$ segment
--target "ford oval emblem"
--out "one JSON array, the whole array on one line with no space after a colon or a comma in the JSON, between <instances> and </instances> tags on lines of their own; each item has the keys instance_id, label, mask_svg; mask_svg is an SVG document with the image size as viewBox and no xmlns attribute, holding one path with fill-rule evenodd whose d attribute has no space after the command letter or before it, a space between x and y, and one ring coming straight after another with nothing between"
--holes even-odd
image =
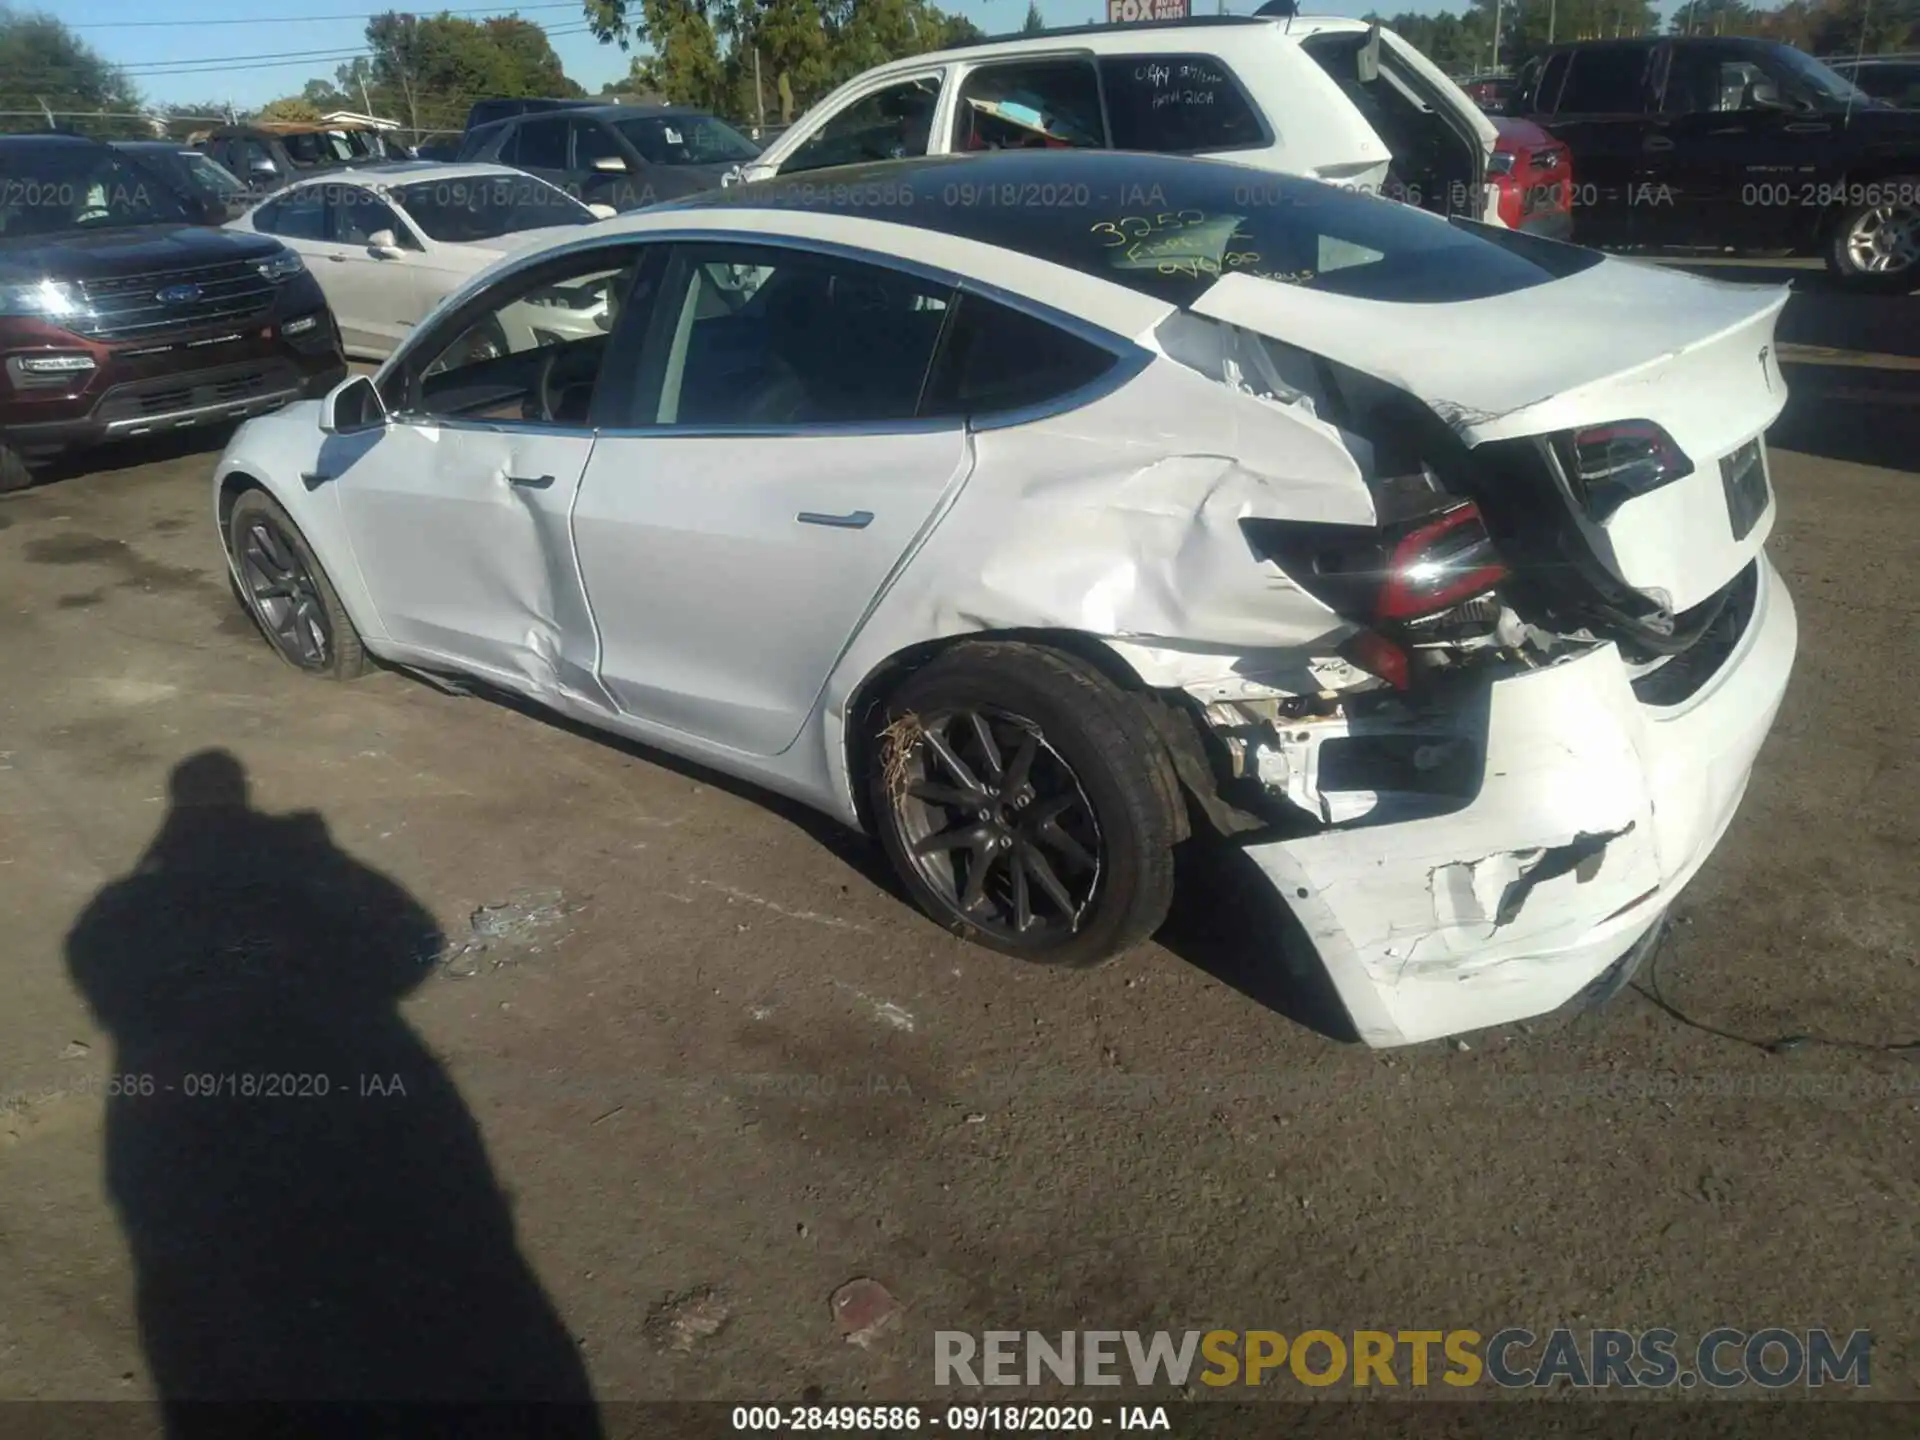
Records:
<instances>
[{"instance_id":1,"label":"ford oval emblem","mask_svg":"<svg viewBox=\"0 0 1920 1440\"><path fill-rule=\"evenodd\" d=\"M188 304L201 298L202 292L200 286L193 284L181 284L167 287L158 291L155 298L163 304Z\"/></svg>"}]
</instances>

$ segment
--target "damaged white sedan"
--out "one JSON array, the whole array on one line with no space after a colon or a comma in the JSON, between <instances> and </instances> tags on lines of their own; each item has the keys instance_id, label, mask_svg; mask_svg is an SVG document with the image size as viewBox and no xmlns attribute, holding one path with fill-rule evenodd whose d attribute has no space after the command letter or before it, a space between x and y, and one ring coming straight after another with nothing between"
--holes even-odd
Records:
<instances>
[{"instance_id":1,"label":"damaged white sedan","mask_svg":"<svg viewBox=\"0 0 1920 1440\"><path fill-rule=\"evenodd\" d=\"M1175 846L1202 826L1230 835L1296 914L1364 1041L1385 1047L1547 1012L1628 966L1730 823L1786 685L1797 641L1793 605L1762 550L1775 516L1763 436L1785 402L1772 336L1786 292L1729 286L1220 162L1099 152L1006 152L779 179L630 215L500 263L447 301L375 376L243 427L217 466L214 504L237 587L280 653L306 671L347 678L370 659L497 688L777 790L876 833L912 895L944 926L995 949L1049 963L1097 962L1150 936L1169 908ZM568 339L518 321L556 292L587 283L612 295L603 333Z\"/></svg>"}]
</instances>

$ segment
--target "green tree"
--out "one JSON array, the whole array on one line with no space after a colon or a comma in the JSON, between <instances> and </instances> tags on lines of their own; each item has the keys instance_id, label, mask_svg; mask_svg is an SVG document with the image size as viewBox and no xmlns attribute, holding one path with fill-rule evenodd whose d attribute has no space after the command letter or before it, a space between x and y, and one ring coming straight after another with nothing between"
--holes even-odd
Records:
<instances>
[{"instance_id":1,"label":"green tree","mask_svg":"<svg viewBox=\"0 0 1920 1440\"><path fill-rule=\"evenodd\" d=\"M304 96L292 96L276 99L266 103L253 112L252 118L267 121L294 122L313 122L319 120L324 112Z\"/></svg>"},{"instance_id":2,"label":"green tree","mask_svg":"<svg viewBox=\"0 0 1920 1440\"><path fill-rule=\"evenodd\" d=\"M365 33L370 52L363 71L345 66L336 77L355 110L370 101L378 114L399 120L412 138L432 132L459 129L473 100L486 97L579 96L585 92L567 76L543 28L516 16L476 21L448 15L426 16L389 12L370 20ZM367 102L358 97L360 81L365 80Z\"/></svg>"},{"instance_id":3,"label":"green tree","mask_svg":"<svg viewBox=\"0 0 1920 1440\"><path fill-rule=\"evenodd\" d=\"M0 128L13 131L49 128L45 112L53 111L62 125L107 139L151 135L152 130L144 119L142 96L125 73L105 60L62 22L46 14L17 14L0 8L0 113Z\"/></svg>"},{"instance_id":4,"label":"green tree","mask_svg":"<svg viewBox=\"0 0 1920 1440\"><path fill-rule=\"evenodd\" d=\"M953 45L978 36L977 27L922 0L584 0L587 21L603 43L642 47L646 53L634 65L637 81L680 103L699 105L733 117L751 116L755 107L755 64L759 62L761 100L777 108L786 123L836 85L876 63Z\"/></svg>"},{"instance_id":5,"label":"green tree","mask_svg":"<svg viewBox=\"0 0 1920 1440\"><path fill-rule=\"evenodd\" d=\"M227 101L222 99L172 104L162 107L162 118L168 139L185 140L193 134L226 123L228 112Z\"/></svg>"},{"instance_id":6,"label":"green tree","mask_svg":"<svg viewBox=\"0 0 1920 1440\"><path fill-rule=\"evenodd\" d=\"M1043 32L1046 28L1045 20L1035 0L1029 0L1025 18L1022 28L1023 33L1033 34Z\"/></svg>"}]
</instances>

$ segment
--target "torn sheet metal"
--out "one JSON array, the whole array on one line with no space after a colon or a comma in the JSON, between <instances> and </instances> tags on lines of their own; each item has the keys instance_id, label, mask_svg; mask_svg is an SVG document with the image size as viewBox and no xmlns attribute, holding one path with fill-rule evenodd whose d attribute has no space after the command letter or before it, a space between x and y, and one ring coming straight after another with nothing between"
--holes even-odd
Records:
<instances>
[{"instance_id":1,"label":"torn sheet metal","mask_svg":"<svg viewBox=\"0 0 1920 1440\"><path fill-rule=\"evenodd\" d=\"M1058 627L1134 644L1143 658L1157 647L1169 653L1166 668L1195 678L1205 669L1171 657L1208 655L1215 676L1231 676L1238 655L1298 648L1351 628L1269 562L1257 559L1239 521L1257 516L1371 525L1375 507L1359 467L1335 429L1311 417L1252 401L1171 360L1156 359L1136 381L1108 398L1052 420L977 433L977 474L888 596L859 645L886 653L929 637L1008 628Z\"/></svg>"},{"instance_id":2,"label":"torn sheet metal","mask_svg":"<svg viewBox=\"0 0 1920 1440\"><path fill-rule=\"evenodd\" d=\"M1766 565L1744 656L1702 703L1673 718L1654 720L1639 706L1614 647L1603 646L1488 683L1484 778L1472 803L1452 814L1389 824L1369 823L1245 848L1297 912L1364 1040L1373 1045L1399 1045L1545 1013L1572 997L1651 926L1712 850L1734 813L1786 686L1798 637L1794 610L1776 574Z\"/></svg>"}]
</instances>

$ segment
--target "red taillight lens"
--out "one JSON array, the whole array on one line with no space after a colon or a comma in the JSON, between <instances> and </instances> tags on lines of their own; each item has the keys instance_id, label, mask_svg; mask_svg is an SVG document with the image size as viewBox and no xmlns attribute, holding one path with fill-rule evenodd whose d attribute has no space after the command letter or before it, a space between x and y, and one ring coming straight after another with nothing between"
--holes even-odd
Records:
<instances>
[{"instance_id":1,"label":"red taillight lens","mask_svg":"<svg viewBox=\"0 0 1920 1440\"><path fill-rule=\"evenodd\" d=\"M1660 426L1649 421L1633 420L1586 428L1557 438L1556 443L1568 478L1593 520L1605 521L1626 501L1692 473L1692 463Z\"/></svg>"},{"instance_id":2,"label":"red taillight lens","mask_svg":"<svg viewBox=\"0 0 1920 1440\"><path fill-rule=\"evenodd\" d=\"M1340 648L1340 654L1353 665L1385 681L1395 689L1406 690L1410 687L1410 660L1405 650L1373 630L1361 630Z\"/></svg>"},{"instance_id":3,"label":"red taillight lens","mask_svg":"<svg viewBox=\"0 0 1920 1440\"><path fill-rule=\"evenodd\" d=\"M1491 589L1509 574L1495 553L1479 509L1469 501L1456 506L1405 534L1394 546L1385 580L1374 609L1377 619L1403 621L1428 616Z\"/></svg>"}]
</instances>

